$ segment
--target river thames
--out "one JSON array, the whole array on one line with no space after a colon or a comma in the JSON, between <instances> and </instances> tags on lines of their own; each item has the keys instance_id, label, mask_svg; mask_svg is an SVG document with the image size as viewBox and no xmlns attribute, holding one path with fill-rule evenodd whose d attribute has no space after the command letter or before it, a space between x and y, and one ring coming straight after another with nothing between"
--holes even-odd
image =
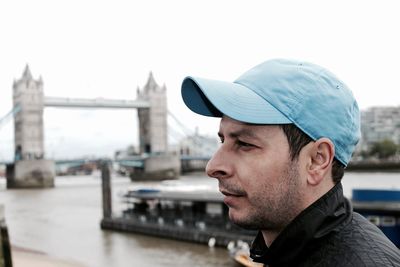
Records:
<instances>
[{"instance_id":1,"label":"river thames","mask_svg":"<svg viewBox=\"0 0 400 267\"><path fill-rule=\"evenodd\" d=\"M167 266L202 266L206 267L217 266L235 266L225 248L210 248L205 245L196 244L152 237L142 235L101 230L99 226L102 214L101 189L101 180L99 175L91 176L73 176L57 177L55 181L55 188L27 190L25 189L7 190L4 177L0 179L0 203L5 205L6 222L8 226L11 242L13 246L42 252L54 257L79 263L85 266L102 267L111 266L115 267L136 266L162 267ZM356 188L367 188L400 189L400 173L346 173L343 179L344 192L347 197L351 198L351 189ZM125 207L120 197L127 189L139 185L122 176L112 178L114 213L118 213ZM192 189L198 187L208 187L217 190L216 180L200 175L182 176L178 181L168 181L169 185L180 187L188 186ZM148 186L156 186L156 183L144 183Z\"/></svg>"}]
</instances>

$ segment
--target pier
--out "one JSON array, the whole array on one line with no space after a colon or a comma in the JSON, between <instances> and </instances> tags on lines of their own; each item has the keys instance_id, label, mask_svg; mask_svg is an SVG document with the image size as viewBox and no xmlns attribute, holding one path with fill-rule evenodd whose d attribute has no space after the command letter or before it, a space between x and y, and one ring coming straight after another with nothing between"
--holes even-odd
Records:
<instances>
[{"instance_id":1,"label":"pier","mask_svg":"<svg viewBox=\"0 0 400 267\"><path fill-rule=\"evenodd\" d=\"M205 189L188 190L166 189L142 188L135 190L130 190L124 195L123 200L127 207L121 215L113 215L111 204L111 190L109 164L104 162L102 169L103 215L100 225L102 229L136 233L178 240L225 247L230 243L240 240L250 244L256 234L256 231L245 230L233 224L228 217L228 208L222 201L222 196L218 191Z\"/></svg>"}]
</instances>

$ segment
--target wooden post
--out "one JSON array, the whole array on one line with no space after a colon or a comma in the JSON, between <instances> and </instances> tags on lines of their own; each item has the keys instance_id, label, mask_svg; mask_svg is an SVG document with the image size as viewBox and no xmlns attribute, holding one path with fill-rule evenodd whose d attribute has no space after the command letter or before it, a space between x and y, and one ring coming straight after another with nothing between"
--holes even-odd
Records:
<instances>
[{"instance_id":1,"label":"wooden post","mask_svg":"<svg viewBox=\"0 0 400 267\"><path fill-rule=\"evenodd\" d=\"M4 213L4 209L3 205L0 205L0 267L12 267L12 263L11 248L8 233L7 227L5 222Z\"/></svg>"},{"instance_id":2,"label":"wooden post","mask_svg":"<svg viewBox=\"0 0 400 267\"><path fill-rule=\"evenodd\" d=\"M111 186L111 180L110 167L110 163L107 161L103 161L101 166L102 186L102 190L103 210L103 218L111 218L112 216L112 207Z\"/></svg>"}]
</instances>

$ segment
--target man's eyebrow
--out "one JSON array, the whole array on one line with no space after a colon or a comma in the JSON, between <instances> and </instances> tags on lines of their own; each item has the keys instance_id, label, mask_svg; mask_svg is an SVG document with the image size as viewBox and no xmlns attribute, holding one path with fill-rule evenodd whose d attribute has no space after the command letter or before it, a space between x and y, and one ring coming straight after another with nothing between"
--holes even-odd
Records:
<instances>
[{"instance_id":1,"label":"man's eyebrow","mask_svg":"<svg viewBox=\"0 0 400 267\"><path fill-rule=\"evenodd\" d=\"M231 138L246 137L259 139L259 138L252 130L248 129L240 129L240 130L232 132L231 132L227 135ZM218 135L221 139L222 138L225 136L219 130Z\"/></svg>"}]
</instances>

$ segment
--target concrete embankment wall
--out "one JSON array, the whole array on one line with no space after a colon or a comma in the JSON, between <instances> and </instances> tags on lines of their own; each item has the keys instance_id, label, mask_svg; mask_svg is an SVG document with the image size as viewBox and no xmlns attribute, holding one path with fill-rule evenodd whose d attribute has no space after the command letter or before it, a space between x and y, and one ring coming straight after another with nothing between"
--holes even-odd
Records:
<instances>
[{"instance_id":1,"label":"concrete embankment wall","mask_svg":"<svg viewBox=\"0 0 400 267\"><path fill-rule=\"evenodd\" d=\"M39 188L54 187L55 168L54 161L50 160L25 160L17 161L15 164L7 166L7 188Z\"/></svg>"},{"instance_id":2,"label":"concrete embankment wall","mask_svg":"<svg viewBox=\"0 0 400 267\"><path fill-rule=\"evenodd\" d=\"M178 155L166 154L164 155L153 155L150 157L145 159L144 164L144 168L146 173L150 173L155 172L166 170L172 170L177 173L179 173L180 169L180 160Z\"/></svg>"},{"instance_id":3,"label":"concrete embankment wall","mask_svg":"<svg viewBox=\"0 0 400 267\"><path fill-rule=\"evenodd\" d=\"M375 172L400 172L400 162L349 162L351 163L347 166L346 171L356 171Z\"/></svg>"}]
</instances>

